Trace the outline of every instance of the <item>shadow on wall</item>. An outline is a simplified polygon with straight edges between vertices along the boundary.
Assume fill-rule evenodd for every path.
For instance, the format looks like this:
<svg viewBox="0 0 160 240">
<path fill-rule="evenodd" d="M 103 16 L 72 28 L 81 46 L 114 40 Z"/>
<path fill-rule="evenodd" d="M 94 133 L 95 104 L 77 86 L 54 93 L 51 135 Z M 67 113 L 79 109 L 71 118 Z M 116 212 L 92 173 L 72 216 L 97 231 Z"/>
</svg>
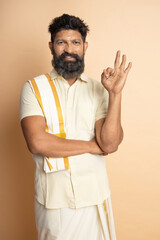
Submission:
<svg viewBox="0 0 160 240">
<path fill-rule="evenodd" d="M 19 110 L 17 105 L 16 111 L 9 111 L 13 114 L 8 114 L 9 121 L 7 121 L 6 126 L 2 129 L 3 143 L 2 156 L 5 156 L 2 167 L 3 171 L 1 175 L 4 180 L 3 184 L 1 188 L 2 199 L 1 206 L 1 216 L 3 216 L 3 219 L 1 223 L 0 239 L 7 240 L 29 240 L 37 240 L 37 235 L 34 214 L 34 163 L 32 157 L 27 148 L 23 136 L 21 129 L 19 117 Z"/>
</svg>

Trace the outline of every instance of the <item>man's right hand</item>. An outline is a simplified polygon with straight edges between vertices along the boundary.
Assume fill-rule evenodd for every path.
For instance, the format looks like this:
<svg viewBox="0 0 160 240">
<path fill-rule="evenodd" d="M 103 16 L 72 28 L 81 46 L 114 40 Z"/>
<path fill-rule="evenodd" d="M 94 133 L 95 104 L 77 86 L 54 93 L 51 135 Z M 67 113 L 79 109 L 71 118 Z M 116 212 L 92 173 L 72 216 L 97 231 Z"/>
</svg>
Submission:
<svg viewBox="0 0 160 240">
<path fill-rule="evenodd" d="M 93 154 L 103 155 L 104 156 L 108 154 L 108 153 L 103 152 L 99 146 L 95 138 L 93 138 L 93 139 L 89 141 L 90 147 L 90 153 Z"/>
</svg>

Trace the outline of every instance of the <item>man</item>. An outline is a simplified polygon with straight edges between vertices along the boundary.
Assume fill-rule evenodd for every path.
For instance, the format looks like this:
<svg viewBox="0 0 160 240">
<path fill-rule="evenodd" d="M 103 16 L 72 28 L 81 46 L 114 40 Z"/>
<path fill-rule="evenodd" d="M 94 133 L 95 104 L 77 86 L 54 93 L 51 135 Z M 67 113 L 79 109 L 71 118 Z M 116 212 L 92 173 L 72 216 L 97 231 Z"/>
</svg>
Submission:
<svg viewBox="0 0 160 240">
<path fill-rule="evenodd" d="M 49 31 L 51 34 L 51 42 L 49 42 L 49 47 L 53 56 L 52 64 L 54 69 L 49 73 L 35 78 L 24 85 L 21 95 L 21 123 L 24 135 L 29 149 L 33 155 L 36 167 L 35 178 L 35 205 L 36 221 L 39 240 L 49 240 L 53 239 L 64 240 L 87 240 L 116 239 L 110 196 L 110 192 L 105 165 L 105 155 L 116 151 L 123 138 L 123 132 L 121 124 L 121 101 L 122 91 L 129 71 L 131 67 L 131 63 L 125 68 L 126 56 L 122 55 L 122 61 L 120 64 L 120 51 L 117 52 L 114 65 L 114 69 L 110 68 L 104 69 L 101 78 L 101 83 L 85 76 L 83 73 L 84 69 L 84 58 L 88 45 L 86 38 L 89 28 L 82 20 L 77 17 L 64 14 L 62 16 L 55 18 L 49 26 Z"/>
</svg>

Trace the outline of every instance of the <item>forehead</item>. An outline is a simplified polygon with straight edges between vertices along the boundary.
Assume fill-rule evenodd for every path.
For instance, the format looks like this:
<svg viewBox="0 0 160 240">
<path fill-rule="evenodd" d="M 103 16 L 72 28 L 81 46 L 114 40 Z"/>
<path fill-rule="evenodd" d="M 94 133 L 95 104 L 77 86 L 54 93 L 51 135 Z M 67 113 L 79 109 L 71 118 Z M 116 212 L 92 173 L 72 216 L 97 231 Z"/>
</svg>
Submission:
<svg viewBox="0 0 160 240">
<path fill-rule="evenodd" d="M 69 39 L 67 40 L 74 39 L 81 39 L 82 41 L 82 37 L 80 32 L 76 30 L 72 30 L 70 29 L 68 30 L 62 30 L 57 33 L 55 37 L 55 40 L 62 39 L 67 39 L 65 40 Z"/>
</svg>

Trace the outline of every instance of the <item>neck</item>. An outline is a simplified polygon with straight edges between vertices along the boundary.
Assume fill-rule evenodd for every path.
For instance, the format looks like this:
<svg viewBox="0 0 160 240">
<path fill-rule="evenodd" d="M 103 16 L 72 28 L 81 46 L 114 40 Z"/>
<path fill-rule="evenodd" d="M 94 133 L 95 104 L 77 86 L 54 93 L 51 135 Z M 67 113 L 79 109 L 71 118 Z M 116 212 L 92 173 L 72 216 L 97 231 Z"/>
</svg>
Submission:
<svg viewBox="0 0 160 240">
<path fill-rule="evenodd" d="M 67 78 L 66 80 L 70 86 L 77 80 L 76 76 L 75 78 Z"/>
</svg>

